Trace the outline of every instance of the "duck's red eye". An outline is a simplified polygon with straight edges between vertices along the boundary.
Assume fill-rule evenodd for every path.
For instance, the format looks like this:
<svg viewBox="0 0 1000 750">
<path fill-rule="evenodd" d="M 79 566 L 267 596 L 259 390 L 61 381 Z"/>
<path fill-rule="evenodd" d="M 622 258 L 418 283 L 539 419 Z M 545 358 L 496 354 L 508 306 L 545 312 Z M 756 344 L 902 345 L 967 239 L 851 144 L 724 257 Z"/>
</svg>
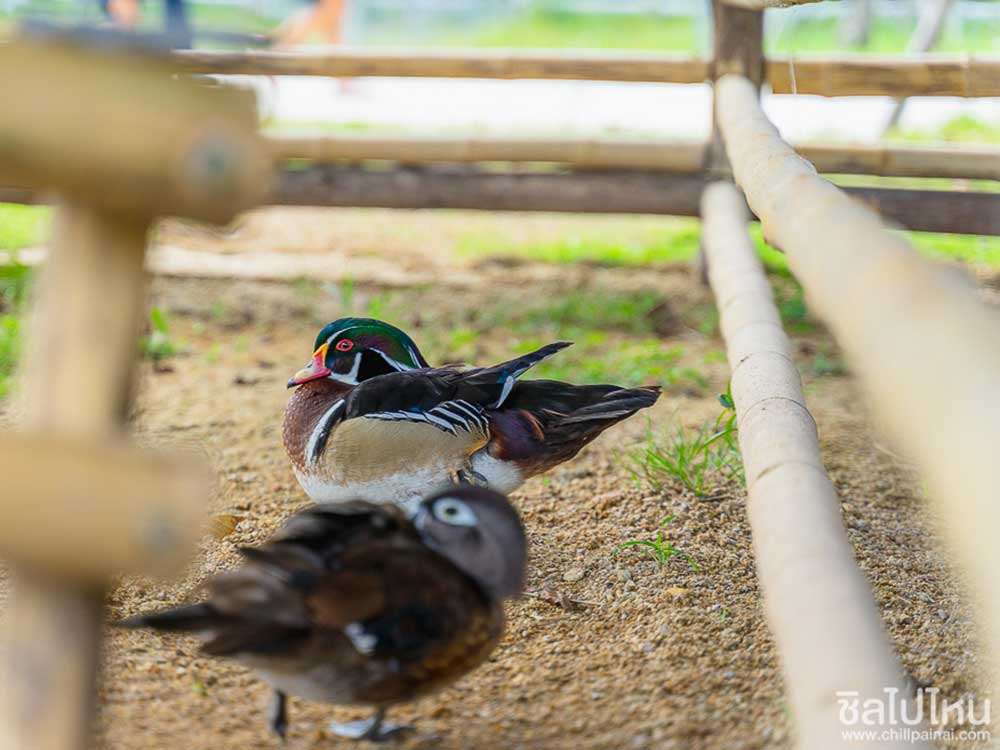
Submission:
<svg viewBox="0 0 1000 750">
<path fill-rule="evenodd" d="M 337 343 L 335 347 L 338 351 L 345 352 L 349 351 L 353 349 L 354 345 L 353 341 L 347 339 L 343 339 Z"/>
</svg>

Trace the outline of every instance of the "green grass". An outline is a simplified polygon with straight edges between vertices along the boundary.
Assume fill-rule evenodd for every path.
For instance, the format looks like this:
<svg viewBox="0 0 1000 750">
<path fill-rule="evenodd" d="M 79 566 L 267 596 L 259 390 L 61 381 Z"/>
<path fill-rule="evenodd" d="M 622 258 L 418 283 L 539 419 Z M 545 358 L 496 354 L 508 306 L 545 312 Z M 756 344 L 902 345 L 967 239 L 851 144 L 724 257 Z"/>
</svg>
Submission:
<svg viewBox="0 0 1000 750">
<path fill-rule="evenodd" d="M 16 367 L 22 346 L 22 330 L 21 313 L 26 299 L 31 277 L 30 269 L 18 263 L 13 263 L 6 265 L 0 265 L 0 400 L 9 393 L 12 376 Z"/>
<path fill-rule="evenodd" d="M 666 50 L 684 51 L 696 49 L 700 46 L 697 27 L 690 18 L 665 18 L 653 15 L 583 14 L 554 11 L 535 10 L 510 19 L 468 30 L 450 30 L 434 40 L 436 44 L 467 46 L 529 47 L 542 48 L 604 48 Z"/>
<path fill-rule="evenodd" d="M 429 42 L 438 45 L 561 48 L 599 48 L 687 52 L 702 50 L 705 44 L 705 26 L 689 18 L 673 18 L 650 14 L 625 15 L 621 14 L 579 13 L 540 9 L 526 12 L 479 26 L 462 29 L 450 28 L 439 31 Z M 775 33 L 768 34 L 767 47 L 770 52 L 787 53 L 822 52 L 843 50 L 837 19 L 819 19 L 794 22 L 783 21 L 785 26 L 774 25 Z M 971 23 L 960 29 L 948 27 L 942 37 L 938 49 L 947 52 L 987 52 L 1000 50 L 1000 20 Z M 873 22 L 870 37 L 865 45 L 854 48 L 856 52 L 879 53 L 904 52 L 915 22 L 878 18 Z M 385 31 L 371 41 L 398 44 L 401 30 Z"/>
<path fill-rule="evenodd" d="M 663 490 L 671 484 L 679 485 L 699 497 L 710 497 L 727 484 L 736 483 L 745 484 L 741 457 L 736 441 L 736 416 L 731 396 L 728 391 L 718 397 L 723 410 L 713 423 L 705 423 L 696 429 L 686 429 L 680 426 L 664 436 L 650 431 L 643 446 L 626 454 L 626 463 L 634 479 L 657 490 Z"/>
<path fill-rule="evenodd" d="M 844 50 L 844 45 L 840 39 L 837 19 L 811 19 L 788 25 L 769 39 L 769 51 L 780 53 L 826 52 Z M 983 52 L 1000 50 L 1000 19 L 967 24 L 962 30 L 947 26 L 935 50 L 943 52 Z M 894 19 L 878 18 L 873 21 L 869 38 L 864 46 L 858 47 L 852 51 L 876 53 L 896 53 L 904 51 L 915 26 L 915 21 L 902 21 Z"/>
<path fill-rule="evenodd" d="M 940 125 L 930 128 L 903 130 L 897 128 L 889 133 L 890 140 L 913 141 L 930 141 L 937 142 L 941 141 L 961 143 L 1000 143 L 1000 121 L 990 123 L 969 114 L 963 114 L 951 118 Z"/>
<path fill-rule="evenodd" d="M 666 565 L 675 556 L 684 558 L 692 570 L 698 571 L 699 567 L 692 557 L 677 547 L 664 536 L 663 527 L 667 526 L 676 517 L 672 515 L 662 520 L 655 540 L 631 540 L 618 545 L 617 551 L 628 549 L 633 549 L 645 555 L 652 557 L 660 567 Z"/>
<path fill-rule="evenodd" d="M 30 206 L 0 203 L 0 251 L 10 251 L 40 244 L 45 238 L 52 209 L 44 206 Z"/>
</svg>

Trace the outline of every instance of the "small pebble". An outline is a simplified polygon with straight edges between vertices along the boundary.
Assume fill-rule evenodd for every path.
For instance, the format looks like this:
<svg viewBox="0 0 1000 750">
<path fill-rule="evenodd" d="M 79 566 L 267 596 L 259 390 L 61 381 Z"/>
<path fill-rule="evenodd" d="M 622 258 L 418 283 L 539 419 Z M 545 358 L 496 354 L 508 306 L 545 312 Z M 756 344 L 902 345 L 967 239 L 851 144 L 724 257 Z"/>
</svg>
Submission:
<svg viewBox="0 0 1000 750">
<path fill-rule="evenodd" d="M 570 583 L 577 582 L 584 578 L 586 571 L 581 567 L 574 567 L 567 570 L 563 575 L 563 580 Z"/>
</svg>

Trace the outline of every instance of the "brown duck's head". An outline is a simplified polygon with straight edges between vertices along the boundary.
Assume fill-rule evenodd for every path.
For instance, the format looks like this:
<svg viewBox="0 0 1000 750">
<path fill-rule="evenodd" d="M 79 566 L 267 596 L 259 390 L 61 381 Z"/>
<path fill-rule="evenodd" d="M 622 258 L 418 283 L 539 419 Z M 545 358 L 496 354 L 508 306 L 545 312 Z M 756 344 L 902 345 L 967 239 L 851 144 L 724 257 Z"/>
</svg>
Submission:
<svg viewBox="0 0 1000 750">
<path fill-rule="evenodd" d="M 317 336 L 311 361 L 288 381 L 289 388 L 322 378 L 328 378 L 353 385 L 375 376 L 395 372 L 428 367 L 428 364 L 411 338 L 402 330 L 382 321 L 364 318 L 343 318 L 332 322 L 323 328 Z"/>
<path fill-rule="evenodd" d="M 523 525 L 517 512 L 504 495 L 488 489 L 459 484 L 440 491 L 422 500 L 414 516 L 414 524 L 421 538 L 428 547 L 447 559 L 481 586 L 489 595 L 498 599 L 517 598 L 523 591 L 527 558 L 527 543 Z"/>
</svg>

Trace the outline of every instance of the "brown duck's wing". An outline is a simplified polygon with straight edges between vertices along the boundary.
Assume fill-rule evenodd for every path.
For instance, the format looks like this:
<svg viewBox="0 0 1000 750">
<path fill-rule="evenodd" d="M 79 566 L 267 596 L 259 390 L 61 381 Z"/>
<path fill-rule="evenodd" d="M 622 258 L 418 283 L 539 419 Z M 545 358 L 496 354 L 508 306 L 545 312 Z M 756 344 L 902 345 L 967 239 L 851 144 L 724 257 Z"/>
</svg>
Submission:
<svg viewBox="0 0 1000 750">
<path fill-rule="evenodd" d="M 514 462 L 533 475 L 569 459 L 606 429 L 654 404 L 660 395 L 660 387 L 623 388 L 613 385 L 575 385 L 549 380 L 518 381 L 501 410 L 491 414 L 491 431 L 493 439 L 489 449 L 491 454 L 500 459 Z"/>
<path fill-rule="evenodd" d="M 260 655 L 289 653 L 306 643 L 317 629 L 335 629 L 355 620 L 375 616 L 386 604 L 377 574 L 343 567 L 341 560 L 355 549 L 374 545 L 388 554 L 396 546 L 411 546 L 418 543 L 415 533 L 397 509 L 358 502 L 339 506 L 315 506 L 295 514 L 271 540 L 260 547 L 241 550 L 247 562 L 238 569 L 214 578 L 209 584 L 209 598 L 202 603 L 136 617 L 121 623 L 126 626 L 201 633 L 207 637 L 203 650 L 212 655 L 256 654 Z M 327 593 L 320 611 L 313 606 L 318 591 Z"/>
<path fill-rule="evenodd" d="M 389 701 L 424 692 L 456 679 L 482 662 L 494 648 L 503 631 L 503 611 L 499 603 L 493 601 L 472 581 L 442 557 L 422 546 L 414 546 L 406 549 L 396 549 L 390 555 L 374 547 L 356 550 L 345 562 L 351 570 L 371 571 L 381 580 L 384 606 L 378 614 L 351 622 L 345 629 L 355 647 L 373 660 L 396 665 L 382 682 L 372 685 L 364 700 Z"/>
</svg>

